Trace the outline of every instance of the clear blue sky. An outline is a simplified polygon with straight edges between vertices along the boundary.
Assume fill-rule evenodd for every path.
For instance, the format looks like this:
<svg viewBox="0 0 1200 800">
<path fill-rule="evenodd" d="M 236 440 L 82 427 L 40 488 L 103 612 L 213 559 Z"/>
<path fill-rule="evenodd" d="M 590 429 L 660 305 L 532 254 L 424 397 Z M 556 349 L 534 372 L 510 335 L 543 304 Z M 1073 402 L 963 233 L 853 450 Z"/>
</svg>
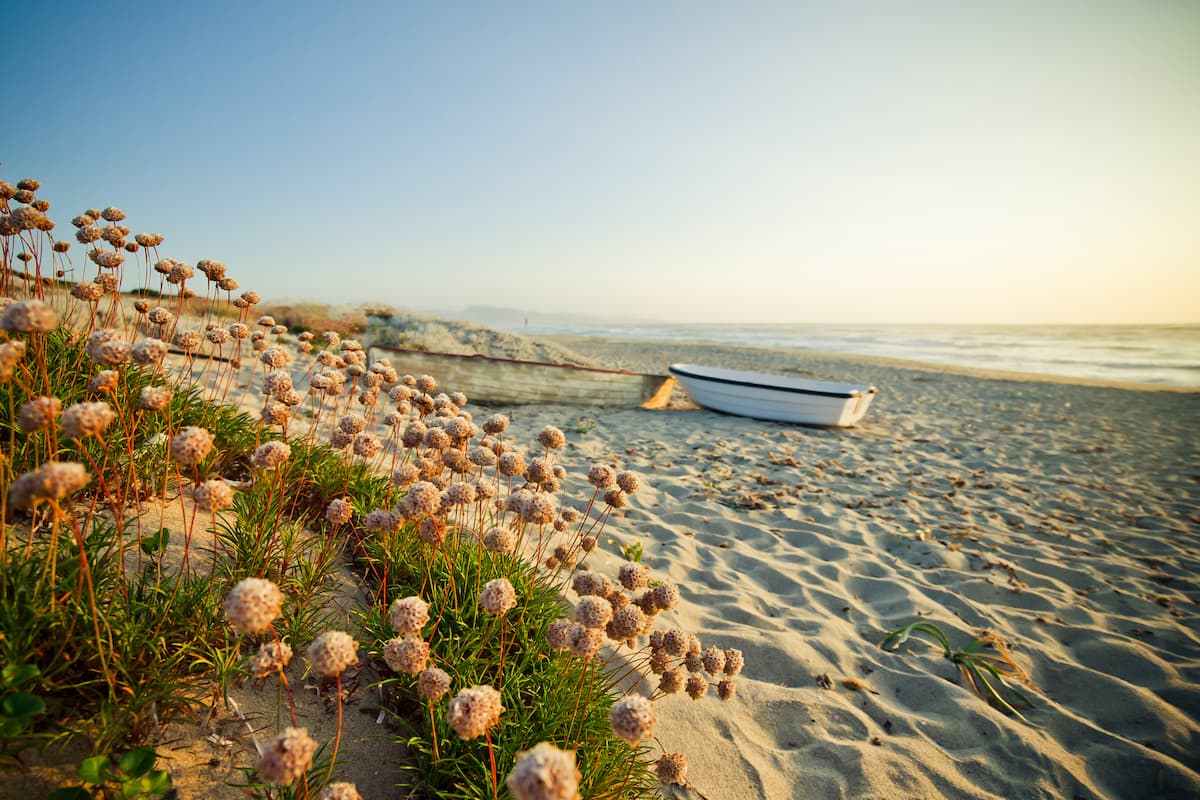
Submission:
<svg viewBox="0 0 1200 800">
<path fill-rule="evenodd" d="M 265 297 L 384 302 L 411 308 L 453 308 L 478 303 L 574 313 L 615 313 L 674 321 L 849 322 L 1200 322 L 1200 2 L 760 2 L 432 3 L 69 3 L 44 0 L 9 4 L 0 36 L 8 52 L 0 146 L 0 178 L 37 177 L 60 225 L 87 206 L 119 205 L 135 230 L 164 233 L 162 253 L 184 261 L 223 259 L 234 277 Z"/>
</svg>

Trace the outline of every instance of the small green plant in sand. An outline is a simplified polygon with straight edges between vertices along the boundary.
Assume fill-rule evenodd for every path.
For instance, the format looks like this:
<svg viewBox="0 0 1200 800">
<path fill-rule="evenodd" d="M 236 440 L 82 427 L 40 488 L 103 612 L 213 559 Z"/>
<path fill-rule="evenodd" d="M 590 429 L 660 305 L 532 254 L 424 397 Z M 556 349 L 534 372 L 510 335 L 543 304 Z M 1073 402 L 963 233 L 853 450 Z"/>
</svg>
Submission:
<svg viewBox="0 0 1200 800">
<path fill-rule="evenodd" d="M 141 747 L 129 750 L 114 764 L 108 756 L 102 755 L 87 758 L 77 767 L 77 775 L 85 785 L 61 788 L 50 794 L 48 800 L 142 800 L 166 797 L 172 786 L 172 779 L 166 770 L 156 769 L 157 755 L 153 748 Z"/>
<path fill-rule="evenodd" d="M 1011 681 L 1029 682 L 1029 677 L 1013 659 L 1004 642 L 992 632 L 985 632 L 961 649 L 953 649 L 948 637 L 936 624 L 925 621 L 917 621 L 887 634 L 880 646 L 885 649 L 892 645 L 896 649 L 916 633 L 927 637 L 942 648 L 944 657 L 957 667 L 972 690 L 997 709 L 1025 719 L 1016 706 L 1030 708 L 1033 704 L 1025 694 L 1012 685 Z"/>
</svg>

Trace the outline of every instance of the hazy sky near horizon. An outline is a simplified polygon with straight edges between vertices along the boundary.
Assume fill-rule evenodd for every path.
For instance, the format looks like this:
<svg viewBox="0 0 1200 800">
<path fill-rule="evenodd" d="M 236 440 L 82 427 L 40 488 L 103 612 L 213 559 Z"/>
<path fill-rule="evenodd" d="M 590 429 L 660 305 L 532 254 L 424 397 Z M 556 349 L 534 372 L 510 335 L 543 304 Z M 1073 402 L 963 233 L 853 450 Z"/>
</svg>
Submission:
<svg viewBox="0 0 1200 800">
<path fill-rule="evenodd" d="M 10 54 L 0 137 L 0 179 L 38 178 L 64 239 L 72 216 L 90 206 L 120 205 L 134 230 L 163 232 L 162 254 L 186 261 L 219 258 L 242 284 L 266 297 L 381 302 L 416 309 L 455 309 L 474 304 L 688 322 L 1200 323 L 1200 1 L 843 2 L 361 3 L 266 2 L 86 4 L 46 0 L 9 7 L 1 36 Z"/>
</svg>

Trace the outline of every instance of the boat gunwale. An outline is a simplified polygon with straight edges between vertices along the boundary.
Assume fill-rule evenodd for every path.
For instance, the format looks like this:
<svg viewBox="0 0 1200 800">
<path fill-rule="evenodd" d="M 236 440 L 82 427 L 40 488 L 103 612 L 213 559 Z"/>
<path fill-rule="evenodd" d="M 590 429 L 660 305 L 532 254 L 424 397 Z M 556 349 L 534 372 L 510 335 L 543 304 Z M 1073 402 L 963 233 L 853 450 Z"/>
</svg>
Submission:
<svg viewBox="0 0 1200 800">
<path fill-rule="evenodd" d="M 368 351 L 375 349 L 394 353 L 457 359 L 469 362 L 492 362 L 562 369 L 612 375 L 666 379 L 671 376 L 658 373 L 648 373 L 572 364 L 565 364 L 499 357 L 480 354 L 462 354 L 402 348 L 387 345 L 373 344 L 368 346 Z"/>
<path fill-rule="evenodd" d="M 671 374 L 682 377 L 719 384 L 740 386 L 771 391 L 844 399 L 852 399 L 877 394 L 877 387 L 871 386 L 844 392 L 834 392 L 764 383 L 711 376 L 690 372 L 681 367 L 691 365 L 682 365 L 672 364 L 667 368 Z M 730 370 L 728 371 L 748 375 L 760 375 L 764 378 L 776 377 L 787 378 L 788 376 L 774 376 L 768 373 L 753 373 Z"/>
</svg>

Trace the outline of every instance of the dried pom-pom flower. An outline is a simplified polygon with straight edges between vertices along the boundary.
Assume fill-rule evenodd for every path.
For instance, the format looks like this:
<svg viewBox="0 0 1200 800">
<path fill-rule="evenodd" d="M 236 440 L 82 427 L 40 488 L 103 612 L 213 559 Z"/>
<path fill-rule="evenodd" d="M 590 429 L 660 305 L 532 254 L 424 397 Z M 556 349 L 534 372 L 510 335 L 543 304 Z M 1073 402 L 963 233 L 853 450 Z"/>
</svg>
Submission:
<svg viewBox="0 0 1200 800">
<path fill-rule="evenodd" d="M 640 607 L 634 604 L 629 604 L 617 609 L 608 628 L 609 636 L 617 641 L 624 641 L 635 637 L 640 634 L 646 624 L 646 616 Z"/>
<path fill-rule="evenodd" d="M 557 651 L 564 651 L 570 648 L 570 634 L 574 623 L 566 619 L 559 619 L 551 622 L 547 629 L 546 637 L 547 641 L 551 648 Z"/>
<path fill-rule="evenodd" d="M 208 454 L 213 449 L 213 437 L 207 430 L 194 426 L 189 426 L 180 430 L 171 440 L 170 449 L 172 458 L 181 465 L 192 466 L 198 465 Z"/>
<path fill-rule="evenodd" d="M 272 470 L 278 468 L 291 455 L 291 447 L 283 441 L 270 441 L 262 444 L 255 450 L 252 459 L 254 466 L 266 470 Z"/>
<path fill-rule="evenodd" d="M 363 458 L 372 458 L 378 454 L 382 449 L 382 445 L 379 439 L 372 434 L 364 432 L 356 435 L 353 441 L 353 450 L 355 454 Z"/>
<path fill-rule="evenodd" d="M 80 489 L 89 482 L 90 476 L 82 464 L 71 462 L 55 462 L 51 461 L 18 477 L 9 488 L 9 497 L 13 506 L 20 508 L 30 508 L 42 501 L 56 501 Z"/>
<path fill-rule="evenodd" d="M 740 673 L 744 666 L 744 658 L 741 650 L 733 648 L 729 648 L 724 652 L 725 657 L 724 674 L 728 676 L 735 676 Z"/>
<path fill-rule="evenodd" d="M 603 498 L 605 503 L 615 509 L 624 508 L 627 504 L 627 494 L 616 486 L 605 491 Z"/>
<path fill-rule="evenodd" d="M 485 613 L 494 616 L 500 616 L 515 607 L 517 598 L 512 584 L 505 578 L 496 578 L 485 583 L 478 597 L 479 604 Z"/>
<path fill-rule="evenodd" d="M 40 396 L 30 400 L 21 407 L 17 415 L 18 424 L 22 431 L 30 433 L 49 427 L 62 411 L 61 401 L 57 397 L 49 396 Z"/>
<path fill-rule="evenodd" d="M 718 682 L 717 687 L 719 698 L 723 701 L 728 700 L 733 698 L 735 694 L 735 684 L 732 679 L 726 678 Z"/>
<path fill-rule="evenodd" d="M 489 529 L 483 538 L 483 543 L 486 550 L 493 553 L 510 553 L 516 548 L 517 534 L 509 528 L 501 526 Z"/>
<path fill-rule="evenodd" d="M 497 413 L 492 415 L 484 422 L 483 429 L 487 434 L 496 435 L 502 433 L 506 430 L 509 424 L 509 418 L 502 414 Z"/>
<path fill-rule="evenodd" d="M 322 677 L 335 677 L 341 674 L 345 669 L 358 663 L 357 644 L 349 634 L 341 631 L 328 631 L 315 638 L 307 650 L 307 656 L 315 673 Z"/>
<path fill-rule="evenodd" d="M 602 629 L 611 621 L 614 613 L 610 602 L 606 599 L 593 596 L 584 596 L 575 607 L 574 615 L 575 621 L 589 628 Z"/>
<path fill-rule="evenodd" d="M 664 694 L 675 694 L 679 692 L 683 689 L 685 683 L 684 672 L 677 668 L 667 670 L 662 673 L 658 687 L 658 691 Z"/>
<path fill-rule="evenodd" d="M 231 486 L 223 480 L 217 479 L 210 479 L 195 487 L 193 497 L 197 508 L 213 513 L 233 506 L 233 491 Z"/>
<path fill-rule="evenodd" d="M 396 599 L 389 608 L 389 622 L 394 631 L 399 634 L 415 633 L 419 634 L 422 628 L 428 623 L 430 618 L 427 604 L 417 595 Z"/>
<path fill-rule="evenodd" d="M 132 350 L 132 357 L 135 363 L 144 366 L 151 366 L 160 363 L 167 353 L 168 348 L 166 342 L 155 338 L 147 338 L 135 345 Z"/>
<path fill-rule="evenodd" d="M 250 663 L 250 672 L 253 677 L 261 679 L 284 669 L 291 660 L 293 653 L 291 647 L 279 639 L 262 644 Z"/>
<path fill-rule="evenodd" d="M 497 469 L 502 476 L 509 477 L 514 477 L 521 474 L 525 471 L 526 467 L 524 456 L 520 451 L 514 450 L 504 451 L 498 456 Z"/>
<path fill-rule="evenodd" d="M 603 641 L 603 634 L 600 630 L 586 627 L 578 623 L 572 623 L 568 633 L 568 640 L 569 648 L 575 657 L 583 659 L 590 659 L 598 653 Z"/>
<path fill-rule="evenodd" d="M 704 669 L 711 675 L 717 675 L 722 673 L 725 667 L 725 652 L 716 646 L 711 646 L 704 650 L 701 657 Z"/>
<path fill-rule="evenodd" d="M 686 688 L 686 693 L 694 700 L 698 700 L 702 698 L 707 694 L 709 687 L 709 682 L 701 675 L 697 674 L 693 674 L 688 677 Z"/>
<path fill-rule="evenodd" d="M 429 645 L 421 639 L 415 636 L 409 636 L 402 638 L 393 638 L 386 643 L 384 649 L 384 659 L 390 669 L 396 672 L 415 675 L 421 672 L 426 668 L 430 652 Z"/>
<path fill-rule="evenodd" d="M 687 652 L 689 643 L 688 636 L 684 631 L 677 629 L 672 629 L 667 631 L 663 634 L 662 643 L 663 648 L 671 655 L 677 657 L 682 656 Z"/>
<path fill-rule="evenodd" d="M 500 694 L 491 686 L 479 685 L 461 690 L 449 703 L 446 713 L 446 720 L 462 739 L 469 740 L 484 734 L 486 730 L 496 724 L 505 709 L 501 702 Z"/>
<path fill-rule="evenodd" d="M 117 372 L 113 370 L 102 370 L 95 375 L 89 382 L 88 387 L 88 392 L 94 394 L 109 394 L 114 393 L 118 385 L 119 380 L 119 376 Z"/>
<path fill-rule="evenodd" d="M 651 736 L 656 720 L 650 701 L 639 695 L 629 695 L 617 701 L 610 710 L 610 722 L 613 732 L 620 738 L 635 745 Z"/>
<path fill-rule="evenodd" d="M 337 526 L 347 523 L 351 519 L 353 512 L 353 507 L 350 501 L 345 498 L 336 498 L 328 504 L 325 515 L 326 520 L 330 525 Z"/>
<path fill-rule="evenodd" d="M 226 596 L 223 605 L 225 615 L 231 626 L 237 632 L 243 634 L 260 634 L 269 630 L 272 622 L 280 616 L 283 596 L 276 584 L 269 580 L 257 578 L 245 578 L 233 587 Z"/>
<path fill-rule="evenodd" d="M 11 341 L 0 343 L 0 383 L 11 381 L 17 364 L 23 359 L 26 351 L 26 343 L 20 339 Z"/>
<path fill-rule="evenodd" d="M 435 667 L 431 667 L 422 671 L 418 677 L 417 691 L 419 696 L 426 699 L 437 700 L 444 696 L 449 691 L 451 684 L 451 678 L 445 671 Z"/>
<path fill-rule="evenodd" d="M 78 439 L 101 435 L 115 419 L 115 413 L 107 402 L 78 402 L 66 409 L 63 413 L 61 422 L 63 434 L 69 438 Z"/>
<path fill-rule="evenodd" d="M 582 775 L 576 766 L 574 751 L 564 751 L 546 742 L 541 742 L 529 750 L 518 752 L 516 762 L 505 783 L 514 800 L 575 800 L 578 796 L 578 783 Z"/>
<path fill-rule="evenodd" d="M 676 785 L 685 786 L 687 782 L 686 775 L 686 759 L 683 753 L 664 753 L 657 761 L 655 767 L 656 776 L 661 783 L 667 785 Z"/>
<path fill-rule="evenodd" d="M 57 325 L 57 317 L 52 308 L 40 300 L 28 299 L 11 303 L 5 307 L 3 313 L 0 317 L 0 327 L 6 330 L 39 333 L 47 333 L 54 330 Z"/>
<path fill-rule="evenodd" d="M 615 484 L 615 472 L 612 467 L 606 464 L 599 463 L 592 466 L 589 470 L 587 478 L 590 483 L 596 488 L 600 490 L 606 490 L 612 488 Z"/>
<path fill-rule="evenodd" d="M 644 564 L 633 562 L 626 562 L 621 565 L 618 575 L 620 583 L 627 589 L 632 591 L 643 587 L 647 585 L 649 574 L 649 568 Z"/>
<path fill-rule="evenodd" d="M 147 386 L 142 389 L 139 396 L 139 408 L 145 411 L 156 412 L 164 410 L 170 402 L 172 395 L 171 391 L 165 387 L 161 386 Z"/>
<path fill-rule="evenodd" d="M 664 581 L 655 586 L 653 590 L 653 601 L 658 610 L 663 611 L 670 610 L 676 607 L 680 601 L 680 593 L 678 589 L 674 584 Z"/>
<path fill-rule="evenodd" d="M 552 426 L 545 426 L 537 437 L 539 443 L 548 450 L 557 449 L 562 448 L 565 444 L 565 436 L 559 428 Z"/>
<path fill-rule="evenodd" d="M 554 519 L 556 511 L 553 501 L 549 495 L 541 493 L 527 495 L 519 510 L 522 519 L 531 524 L 538 525 L 550 524 Z"/>
<path fill-rule="evenodd" d="M 267 744 L 260 758 L 259 771 L 268 782 L 283 785 L 289 785 L 306 773 L 311 766 L 313 757 L 317 749 L 317 744 L 308 734 L 307 729 L 303 728 L 288 727 Z"/>
<path fill-rule="evenodd" d="M 346 782 L 335 782 L 327 785 L 322 791 L 316 800 L 363 800 L 354 783 Z"/>
<path fill-rule="evenodd" d="M 616 474 L 616 485 L 623 491 L 628 494 L 636 493 L 640 487 L 640 477 L 636 472 L 625 470 Z"/>
</svg>

